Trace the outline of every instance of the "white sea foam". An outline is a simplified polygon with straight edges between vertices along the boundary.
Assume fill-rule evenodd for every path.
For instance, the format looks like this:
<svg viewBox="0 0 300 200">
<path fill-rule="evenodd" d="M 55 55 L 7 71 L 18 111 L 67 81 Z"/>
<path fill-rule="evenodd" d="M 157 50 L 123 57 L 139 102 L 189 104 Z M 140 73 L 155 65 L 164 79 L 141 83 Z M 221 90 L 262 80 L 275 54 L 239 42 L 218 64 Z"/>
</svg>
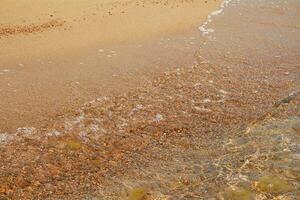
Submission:
<svg viewBox="0 0 300 200">
<path fill-rule="evenodd" d="M 61 133 L 56 130 L 54 130 L 54 129 L 50 131 L 45 134 L 49 137 L 57 136 L 56 137 L 61 135 Z"/>
<path fill-rule="evenodd" d="M 17 129 L 17 130 L 14 134 L 12 133 L 0 133 L 0 144 L 4 144 L 11 141 L 21 137 L 26 137 L 30 135 L 34 134 L 38 131 L 33 127 L 21 127 Z"/>
<path fill-rule="evenodd" d="M 7 142 L 13 139 L 14 136 L 7 133 L 0 133 L 0 144 L 6 143 Z"/>
<path fill-rule="evenodd" d="M 16 134 L 21 136 L 22 135 L 26 135 L 24 136 L 29 135 L 36 133 L 36 128 L 32 127 L 20 127 L 22 128 L 18 128 Z"/>
<path fill-rule="evenodd" d="M 215 11 L 214 11 L 210 14 L 207 16 L 207 20 L 202 24 L 203 25 L 199 27 L 199 29 L 202 33 L 202 35 L 207 35 L 214 32 L 216 30 L 209 28 L 207 28 L 208 24 L 211 22 L 213 17 L 219 15 L 223 13 L 225 8 L 227 7 L 232 0 L 224 0 L 221 4 L 219 9 Z"/>
</svg>

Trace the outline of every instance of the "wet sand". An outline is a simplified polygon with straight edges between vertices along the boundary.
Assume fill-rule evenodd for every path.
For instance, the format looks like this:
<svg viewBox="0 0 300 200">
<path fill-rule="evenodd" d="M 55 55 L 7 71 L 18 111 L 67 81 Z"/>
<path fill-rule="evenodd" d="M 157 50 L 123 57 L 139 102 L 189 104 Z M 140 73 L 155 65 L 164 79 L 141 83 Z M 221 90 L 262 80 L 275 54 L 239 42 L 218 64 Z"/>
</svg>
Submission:
<svg viewBox="0 0 300 200">
<path fill-rule="evenodd" d="M 49 120 L 77 108 L 82 104 L 99 96 L 129 90 L 142 83 L 154 74 L 175 66 L 180 66 L 194 61 L 193 55 L 200 42 L 195 38 L 199 37 L 198 26 L 205 20 L 207 15 L 219 6 L 220 1 L 183 1 L 179 0 L 171 1 L 166 0 L 154 1 L 147 0 L 141 1 L 128 0 L 124 1 L 109 0 L 101 1 L 78 1 L 74 2 L 69 0 L 59 1 L 16 1 L 3 1 L 0 10 L 0 74 L 1 78 L 0 83 L 0 131 L 14 131 L 17 127 L 31 126 L 38 127 L 45 126 Z"/>
<path fill-rule="evenodd" d="M 224 12 L 213 18 L 206 28 L 214 31 L 199 37 L 198 50 L 195 54 L 196 62 L 162 72 L 156 71 L 156 77 L 147 78 L 145 83 L 130 91 L 98 97 L 84 104 L 74 111 L 58 117 L 53 121 L 42 128 L 27 127 L 19 129 L 15 134 L 0 134 L 0 197 L 18 199 L 126 199 L 134 200 L 149 199 L 296 199 L 299 195 L 299 145 L 300 87 L 299 47 L 300 43 L 299 24 L 299 0 L 278 1 L 264 1 L 232 1 Z"/>
</svg>

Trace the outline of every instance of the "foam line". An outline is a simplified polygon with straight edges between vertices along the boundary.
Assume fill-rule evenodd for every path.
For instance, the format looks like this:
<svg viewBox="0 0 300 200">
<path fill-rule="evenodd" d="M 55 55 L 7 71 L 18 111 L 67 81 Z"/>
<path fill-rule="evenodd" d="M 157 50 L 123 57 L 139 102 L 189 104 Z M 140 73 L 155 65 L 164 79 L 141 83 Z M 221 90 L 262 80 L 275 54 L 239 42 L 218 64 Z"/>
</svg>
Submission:
<svg viewBox="0 0 300 200">
<path fill-rule="evenodd" d="M 214 11 L 210 14 L 207 16 L 207 20 L 202 24 L 203 25 L 199 27 L 200 33 L 201 31 L 203 36 L 204 36 L 214 32 L 216 30 L 209 28 L 207 28 L 207 25 L 211 22 L 213 17 L 219 15 L 223 13 L 225 8 L 227 7 L 232 0 L 224 0 L 221 4 L 219 9 Z"/>
</svg>

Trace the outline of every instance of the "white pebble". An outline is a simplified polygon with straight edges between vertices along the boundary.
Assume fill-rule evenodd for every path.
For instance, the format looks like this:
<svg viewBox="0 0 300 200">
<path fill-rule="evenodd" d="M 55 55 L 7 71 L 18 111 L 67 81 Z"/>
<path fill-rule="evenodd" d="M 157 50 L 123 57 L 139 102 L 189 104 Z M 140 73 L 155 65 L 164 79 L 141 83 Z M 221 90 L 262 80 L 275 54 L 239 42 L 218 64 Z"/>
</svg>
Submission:
<svg viewBox="0 0 300 200">
<path fill-rule="evenodd" d="M 207 98 L 208 99 L 204 99 L 203 102 L 204 103 L 210 103 L 211 101 L 211 100 Z"/>
<path fill-rule="evenodd" d="M 157 123 L 164 119 L 162 115 L 161 114 L 157 114 L 154 119 L 154 121 L 158 122 Z"/>
</svg>

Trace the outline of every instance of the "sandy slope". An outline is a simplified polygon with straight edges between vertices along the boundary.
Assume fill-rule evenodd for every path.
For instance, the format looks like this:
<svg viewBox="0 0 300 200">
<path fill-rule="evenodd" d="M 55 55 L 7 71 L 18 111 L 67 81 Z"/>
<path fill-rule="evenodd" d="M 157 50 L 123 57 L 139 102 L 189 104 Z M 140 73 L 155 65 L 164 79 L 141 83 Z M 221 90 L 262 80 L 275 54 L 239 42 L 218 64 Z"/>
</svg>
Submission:
<svg viewBox="0 0 300 200">
<path fill-rule="evenodd" d="M 219 1 L 210 0 L 205 3 L 202 1 L 185 1 L 177 0 L 173 1 L 165 0 L 154 1 L 148 0 L 107 0 L 103 1 L 91 0 L 86 1 L 84 0 L 74 2 L 70 0 L 56 1 L 19 1 L 2 1 L 0 11 L 0 30 L 6 28 L 7 31 L 2 30 L 0 33 L 1 41 L 0 59 L 5 64 L 10 61 L 24 62 L 24 59 L 47 57 L 49 54 L 57 56 L 65 56 L 70 54 L 70 52 L 82 52 L 83 48 L 89 48 L 100 45 L 102 46 L 114 44 L 120 44 L 120 42 L 136 41 L 159 35 L 167 35 L 197 28 L 210 12 L 218 7 Z M 52 21 L 56 21 L 57 25 L 43 28 L 42 26 Z M 30 34 L 28 33 L 42 32 L 42 34 Z M 31 29 L 35 26 L 41 28 Z M 14 29 L 20 29 L 16 31 L 11 31 Z"/>
</svg>

